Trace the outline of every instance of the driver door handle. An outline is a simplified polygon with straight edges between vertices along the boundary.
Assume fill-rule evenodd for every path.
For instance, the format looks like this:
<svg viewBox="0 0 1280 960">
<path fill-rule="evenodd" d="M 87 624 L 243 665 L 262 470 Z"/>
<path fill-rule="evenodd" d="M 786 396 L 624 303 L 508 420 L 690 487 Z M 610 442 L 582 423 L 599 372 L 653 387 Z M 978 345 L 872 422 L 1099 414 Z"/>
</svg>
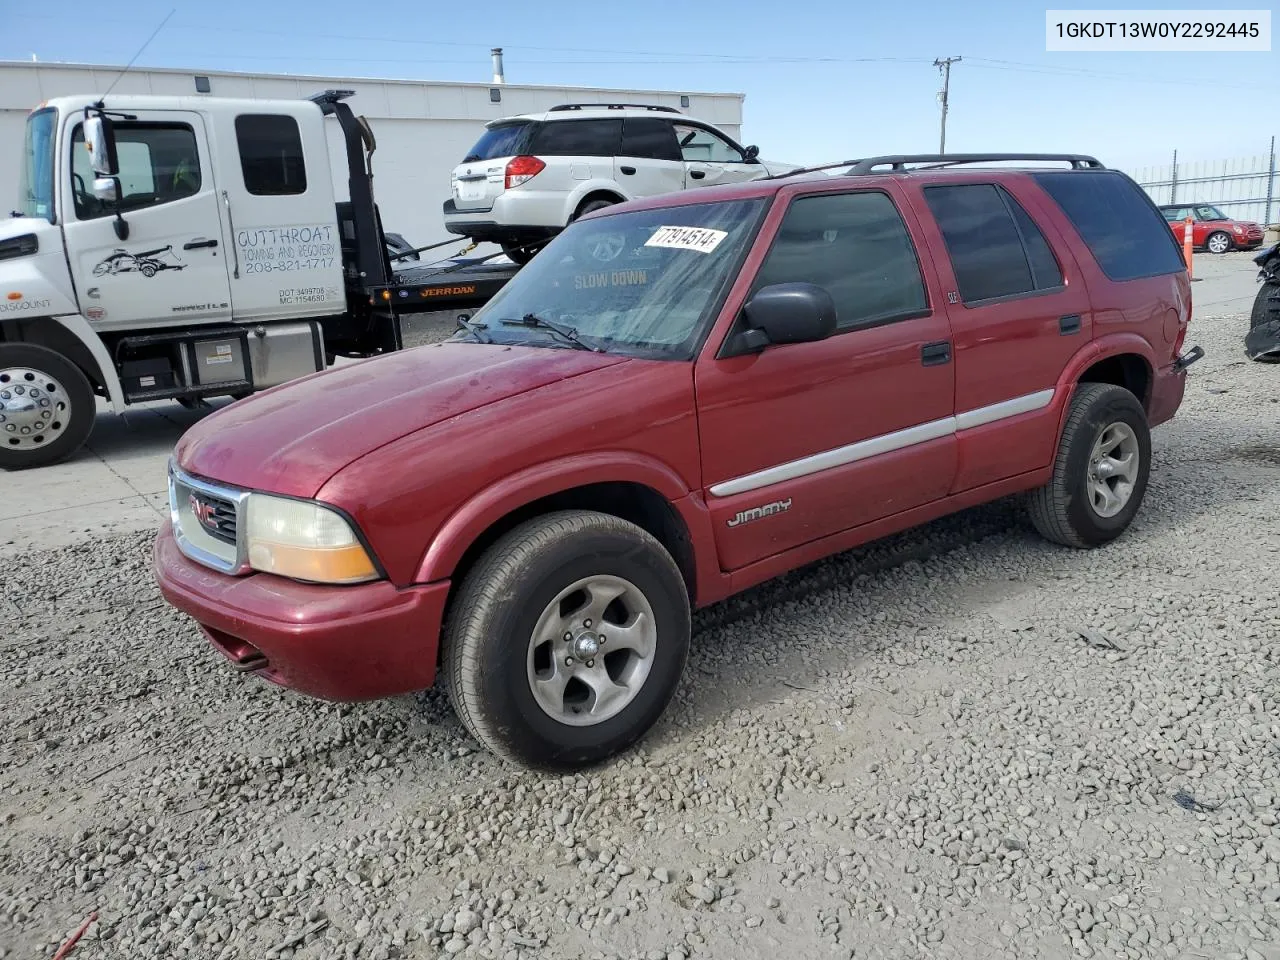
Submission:
<svg viewBox="0 0 1280 960">
<path fill-rule="evenodd" d="M 198 239 L 184 244 L 183 249 L 188 251 L 191 250 L 205 248 L 216 248 L 219 242 L 215 239 L 204 240 L 206 239 Z"/>
<path fill-rule="evenodd" d="M 690 170 L 690 177 L 699 180 L 705 178 L 706 172 L 702 170 Z"/>
</svg>

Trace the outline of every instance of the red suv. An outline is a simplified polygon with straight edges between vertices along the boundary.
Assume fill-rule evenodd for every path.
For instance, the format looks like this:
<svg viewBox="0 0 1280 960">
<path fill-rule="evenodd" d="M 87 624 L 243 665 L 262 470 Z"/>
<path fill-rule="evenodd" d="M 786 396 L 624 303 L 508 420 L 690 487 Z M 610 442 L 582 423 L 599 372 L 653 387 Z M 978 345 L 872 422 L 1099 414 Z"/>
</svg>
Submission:
<svg viewBox="0 0 1280 960">
<path fill-rule="evenodd" d="M 602 759 L 636 742 L 663 712 L 687 662 L 692 610 L 828 555 L 997 497 L 1025 494 L 1034 526 L 1050 540 L 1077 548 L 1103 545 L 1126 530 L 1143 500 L 1151 461 L 1150 428 L 1171 418 L 1182 402 L 1186 367 L 1204 352 L 1180 354 L 1191 313 L 1190 283 L 1176 243 L 1157 209 L 1133 181 L 1087 157 L 1034 155 L 1017 159 L 1066 161 L 1068 168 L 956 168 L 999 156 L 886 157 L 850 163 L 845 175 L 804 173 L 623 203 L 575 221 L 448 341 L 344 366 L 265 392 L 210 415 L 180 439 L 170 470 L 171 517 L 155 542 L 154 570 L 167 601 L 190 614 L 236 668 L 323 699 L 378 698 L 428 688 L 441 667 L 455 708 L 475 738 L 499 755 L 531 766 L 568 768 Z M 605 268 L 589 254 L 604 241 L 620 252 Z"/>
<path fill-rule="evenodd" d="M 1186 216 L 1190 215 L 1193 219 L 1193 245 L 1195 249 L 1207 250 L 1215 254 L 1221 254 L 1233 249 L 1251 250 L 1261 245 L 1265 236 L 1261 225 L 1248 221 L 1237 221 L 1228 217 L 1215 206 L 1207 204 L 1192 204 L 1188 205 L 1164 205 L 1159 208 L 1168 222 L 1178 243 L 1183 243 Z"/>
</svg>

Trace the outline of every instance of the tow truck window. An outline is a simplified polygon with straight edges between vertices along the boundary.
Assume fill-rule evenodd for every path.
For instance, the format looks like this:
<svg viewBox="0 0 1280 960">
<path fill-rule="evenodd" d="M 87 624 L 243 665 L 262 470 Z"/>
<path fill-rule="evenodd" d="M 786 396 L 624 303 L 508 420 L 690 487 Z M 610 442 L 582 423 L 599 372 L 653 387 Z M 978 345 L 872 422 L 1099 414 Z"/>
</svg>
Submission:
<svg viewBox="0 0 1280 960">
<path fill-rule="evenodd" d="M 19 188 L 20 212 L 29 217 L 40 217 L 55 223 L 53 199 L 54 139 L 58 114 L 51 108 L 34 112 L 27 119 L 21 176 Z"/>
<path fill-rule="evenodd" d="M 285 115 L 241 115 L 236 118 L 235 126 L 245 188 L 251 195 L 266 196 L 295 195 L 305 193 L 307 185 L 305 166 L 299 129 L 295 118 Z"/>
<path fill-rule="evenodd" d="M 198 193 L 202 185 L 200 159 L 194 131 L 189 125 L 173 123 L 139 123 L 119 121 L 114 124 L 119 166 L 120 196 L 119 211 L 126 212 L 175 201 Z M 77 220 L 87 220 L 115 214 L 116 206 L 100 200 L 91 193 L 94 174 L 84 142 L 83 124 L 77 124 L 72 137 L 72 190 Z"/>
</svg>

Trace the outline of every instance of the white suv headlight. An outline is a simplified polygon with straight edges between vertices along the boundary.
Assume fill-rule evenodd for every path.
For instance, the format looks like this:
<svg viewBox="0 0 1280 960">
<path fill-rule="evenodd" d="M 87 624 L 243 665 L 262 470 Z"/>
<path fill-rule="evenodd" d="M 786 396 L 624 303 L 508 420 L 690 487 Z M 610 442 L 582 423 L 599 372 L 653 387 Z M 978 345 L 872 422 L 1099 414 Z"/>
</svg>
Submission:
<svg viewBox="0 0 1280 960">
<path fill-rule="evenodd" d="M 337 512 L 314 502 L 288 499 L 255 493 L 248 496 L 245 540 L 248 563 L 253 569 L 305 581 L 335 584 L 352 584 L 377 579 L 378 574 L 372 560 L 349 523 Z"/>
</svg>

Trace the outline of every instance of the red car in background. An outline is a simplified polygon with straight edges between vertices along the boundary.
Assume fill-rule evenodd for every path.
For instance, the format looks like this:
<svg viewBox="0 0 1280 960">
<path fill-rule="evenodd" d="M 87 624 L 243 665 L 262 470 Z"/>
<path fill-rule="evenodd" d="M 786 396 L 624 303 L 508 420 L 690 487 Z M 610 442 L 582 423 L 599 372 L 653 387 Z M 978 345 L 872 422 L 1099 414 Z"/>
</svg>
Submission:
<svg viewBox="0 0 1280 960">
<path fill-rule="evenodd" d="M 1193 218 L 1193 246 L 1220 255 L 1232 249 L 1251 250 L 1261 245 L 1264 238 L 1263 228 L 1258 223 L 1233 220 L 1211 204 L 1170 204 L 1159 207 L 1180 244 L 1183 240 L 1185 219 L 1190 214 Z"/>
</svg>

